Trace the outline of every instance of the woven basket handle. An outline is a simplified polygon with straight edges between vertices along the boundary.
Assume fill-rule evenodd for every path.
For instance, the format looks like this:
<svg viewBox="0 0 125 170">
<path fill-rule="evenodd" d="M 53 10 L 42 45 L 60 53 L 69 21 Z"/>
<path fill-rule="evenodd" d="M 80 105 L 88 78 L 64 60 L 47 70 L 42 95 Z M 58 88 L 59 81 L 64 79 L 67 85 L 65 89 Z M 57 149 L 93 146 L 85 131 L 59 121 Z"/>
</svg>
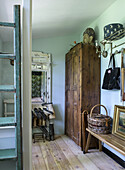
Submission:
<svg viewBox="0 0 125 170">
<path fill-rule="evenodd" d="M 107 110 L 105 106 L 100 104 L 96 104 L 98 105 L 93 106 L 90 112 L 90 118 L 92 115 L 92 113 L 95 108 L 99 106 L 101 106 L 105 109 L 106 113 L 106 116 L 108 116 L 108 114 Z"/>
</svg>

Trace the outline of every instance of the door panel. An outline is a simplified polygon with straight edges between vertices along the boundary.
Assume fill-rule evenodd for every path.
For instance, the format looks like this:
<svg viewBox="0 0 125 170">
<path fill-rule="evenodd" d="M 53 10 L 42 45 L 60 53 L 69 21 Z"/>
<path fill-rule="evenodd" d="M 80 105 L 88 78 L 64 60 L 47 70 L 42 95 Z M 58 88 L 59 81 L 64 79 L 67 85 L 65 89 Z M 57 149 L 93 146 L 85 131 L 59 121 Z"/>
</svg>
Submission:
<svg viewBox="0 0 125 170">
<path fill-rule="evenodd" d="M 95 47 L 90 45 L 87 45 L 83 47 L 83 56 L 82 73 L 82 85 L 83 91 L 82 95 L 83 101 L 82 99 L 83 110 L 87 110 L 90 111 L 93 106 L 99 103 L 100 103 L 100 60 L 97 55 L 95 49 Z M 99 110 L 99 108 L 96 108 L 94 111 L 98 112 Z"/>
<path fill-rule="evenodd" d="M 76 143 L 79 145 L 79 141 L 80 127 L 81 126 L 79 122 L 79 118 L 81 115 L 80 116 L 79 106 L 80 102 L 79 100 L 80 92 L 79 88 L 80 84 L 79 86 L 80 80 L 80 60 L 79 53 L 79 49 L 78 47 L 75 51 L 75 53 L 73 55 L 73 82 L 72 86 L 73 94 L 73 117 L 74 121 L 73 128 L 73 139 L 75 142 Z"/>
<path fill-rule="evenodd" d="M 66 63 L 65 67 L 66 71 L 65 76 L 65 131 L 66 135 L 67 135 L 72 138 L 72 134 L 73 134 L 72 130 L 73 122 L 72 113 L 73 115 L 73 109 L 71 104 L 72 100 L 72 91 L 69 89 L 71 89 L 72 75 L 71 77 L 72 73 L 72 58 L 70 53 L 66 55 Z"/>
</svg>

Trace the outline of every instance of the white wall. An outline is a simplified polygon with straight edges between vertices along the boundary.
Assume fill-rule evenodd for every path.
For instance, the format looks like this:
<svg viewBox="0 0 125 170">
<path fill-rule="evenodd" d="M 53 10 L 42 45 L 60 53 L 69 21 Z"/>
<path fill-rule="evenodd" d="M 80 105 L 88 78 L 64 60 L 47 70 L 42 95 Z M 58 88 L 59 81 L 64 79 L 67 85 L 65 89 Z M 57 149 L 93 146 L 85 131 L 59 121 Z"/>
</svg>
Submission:
<svg viewBox="0 0 125 170">
<path fill-rule="evenodd" d="M 65 55 L 69 50 L 71 48 L 70 44 L 73 44 L 74 41 L 79 42 L 79 36 L 77 35 L 71 35 L 73 36 L 58 37 L 42 39 L 33 39 L 32 47 L 33 51 L 41 51 L 49 53 L 53 54 L 52 55 L 52 102 L 53 102 L 56 115 L 55 123 L 55 133 L 58 134 L 64 134 L 65 116 Z"/>
<path fill-rule="evenodd" d="M 31 63 L 32 45 L 32 0 L 26 0 L 28 1 L 23 0 L 23 6 L 22 25 L 22 31 L 21 29 L 22 35 L 22 49 L 23 53 L 22 64 L 22 86 L 22 100 L 23 126 L 22 132 L 23 136 L 22 135 L 23 141 L 23 169 L 26 170 L 32 170 L 32 136 L 31 121 L 32 117 L 31 116 Z"/>
<path fill-rule="evenodd" d="M 103 29 L 105 25 L 112 23 L 120 23 L 124 25 L 125 28 L 125 14 L 124 10 L 125 4 L 125 0 L 118 0 L 110 6 L 99 18 L 92 23 L 91 24 L 89 27 L 91 27 L 95 30 L 97 37 L 99 41 L 99 42 L 104 39 L 104 33 Z M 113 118 L 114 110 L 114 105 L 123 105 L 123 103 L 121 101 L 120 90 L 105 90 L 101 89 L 101 104 L 105 105 L 107 107 L 109 115 Z M 102 85 L 103 79 L 106 68 L 107 70 L 109 59 L 109 54 L 107 58 L 105 58 L 101 56 L 101 87 Z M 119 54 L 115 56 L 116 60 L 116 66 L 121 66 L 121 54 Z M 115 41 L 113 44 L 113 46 L 120 43 L 125 42 L 125 37 L 120 40 Z M 125 159 L 122 155 L 117 152 L 114 151 L 114 150 L 107 146 L 107 148 L 108 148 L 119 156 L 123 159 L 125 160 Z M 114 49 L 113 53 L 116 49 L 119 50 L 124 47 L 125 49 L 125 45 L 124 45 Z M 107 46 L 108 52 L 110 54 L 109 46 L 108 48 Z M 103 112 L 105 111 L 103 110 L 102 110 Z"/>
</svg>

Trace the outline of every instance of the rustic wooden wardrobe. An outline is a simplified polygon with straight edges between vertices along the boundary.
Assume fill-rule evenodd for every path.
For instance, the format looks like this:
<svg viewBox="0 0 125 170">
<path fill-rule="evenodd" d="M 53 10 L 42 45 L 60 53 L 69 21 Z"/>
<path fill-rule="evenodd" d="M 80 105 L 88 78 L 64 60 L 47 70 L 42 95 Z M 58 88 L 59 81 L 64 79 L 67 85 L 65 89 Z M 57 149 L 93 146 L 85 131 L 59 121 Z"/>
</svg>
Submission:
<svg viewBox="0 0 125 170">
<path fill-rule="evenodd" d="M 81 126 L 82 122 L 81 117 L 81 113 L 85 110 L 90 111 L 92 107 L 96 104 L 100 103 L 100 59 L 96 53 L 95 45 L 91 45 L 87 44 L 83 45 L 83 43 L 80 43 L 76 45 L 66 54 L 65 65 L 66 72 L 65 73 L 65 134 L 71 138 L 74 142 L 80 146 L 81 146 Z"/>
</svg>

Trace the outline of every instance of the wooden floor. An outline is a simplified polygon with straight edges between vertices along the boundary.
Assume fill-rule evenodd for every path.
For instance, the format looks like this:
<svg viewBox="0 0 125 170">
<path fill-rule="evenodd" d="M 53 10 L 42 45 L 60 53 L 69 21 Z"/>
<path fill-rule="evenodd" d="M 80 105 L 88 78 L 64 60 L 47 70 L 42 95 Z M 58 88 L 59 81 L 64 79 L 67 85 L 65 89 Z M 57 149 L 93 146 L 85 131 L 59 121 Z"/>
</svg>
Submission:
<svg viewBox="0 0 125 170">
<path fill-rule="evenodd" d="M 53 141 L 39 142 L 35 142 L 37 143 L 33 144 L 32 152 L 32 156 L 33 170 L 80 170 L 118 170 L 125 169 L 122 167 L 104 153 L 96 150 L 92 151 L 91 149 L 91 153 L 83 154 L 79 146 L 76 145 L 71 139 L 64 135 L 65 136 L 59 136 Z"/>
</svg>

